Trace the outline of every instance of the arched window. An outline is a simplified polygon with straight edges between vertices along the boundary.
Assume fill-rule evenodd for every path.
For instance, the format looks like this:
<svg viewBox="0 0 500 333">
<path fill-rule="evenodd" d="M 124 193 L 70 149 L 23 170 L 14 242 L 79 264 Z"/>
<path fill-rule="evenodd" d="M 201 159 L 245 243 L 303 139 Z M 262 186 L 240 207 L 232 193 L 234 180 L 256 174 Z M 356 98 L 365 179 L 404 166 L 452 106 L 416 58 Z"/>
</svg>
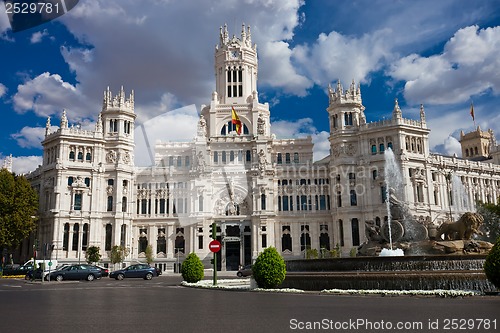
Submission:
<svg viewBox="0 0 500 333">
<path fill-rule="evenodd" d="M 70 228 L 69 223 L 65 223 L 64 225 L 63 242 L 63 249 L 64 251 L 68 251 L 69 241 L 69 232 Z"/>
<path fill-rule="evenodd" d="M 68 186 L 71 186 L 72 185 L 74 181 L 74 177 L 70 176 L 69 178 L 68 176 Z"/>
<path fill-rule="evenodd" d="M 108 211 L 113 211 L 113 196 L 108 196 L 107 199 L 107 211 L 110 212 Z"/>
<path fill-rule="evenodd" d="M 282 233 L 283 231 L 282 238 L 282 252 L 289 251 L 291 252 L 292 250 L 292 239 L 290 233 L 290 226 L 286 225 L 288 226 L 282 226 Z"/>
<path fill-rule="evenodd" d="M 235 134 L 236 132 L 236 124 L 233 124 L 231 120 L 230 120 L 222 126 L 220 133 L 221 135 L 225 136 L 230 134 L 234 132 Z M 249 134 L 249 130 L 246 124 L 242 123 L 242 129 L 241 134 L 243 135 L 247 135 Z"/>
<path fill-rule="evenodd" d="M 88 177 L 87 176 L 84 180 L 85 185 L 88 187 L 90 187 L 90 178 Z"/>
<path fill-rule="evenodd" d="M 246 162 L 251 162 L 251 152 L 250 150 L 246 150 Z"/>
<path fill-rule="evenodd" d="M 75 153 L 74 151 L 70 151 L 69 155 L 69 159 L 74 161 L 75 159 Z"/>
<path fill-rule="evenodd" d="M 78 250 L 79 232 L 79 224 L 77 223 L 75 223 L 73 229 L 72 249 L 73 251 L 77 251 Z"/>
<path fill-rule="evenodd" d="M 92 153 L 88 152 L 86 154 L 86 161 L 89 161 L 90 162 L 92 158 L 91 154 Z"/>
<path fill-rule="evenodd" d="M 320 249 L 323 249 L 330 250 L 330 238 L 327 232 L 324 232 L 320 234 L 319 241 L 320 245 Z"/>
<path fill-rule="evenodd" d="M 111 250 L 112 236 L 112 225 L 110 224 L 106 224 L 105 231 L 105 251 L 109 251 Z"/>
<path fill-rule="evenodd" d="M 357 206 L 357 195 L 355 190 L 351 190 L 350 193 L 350 202 L 351 206 Z"/>
<path fill-rule="evenodd" d="M 87 250 L 88 244 L 89 228 L 89 224 L 87 223 L 86 222 L 83 226 L 82 244 L 82 250 L 85 251 Z"/>
<path fill-rule="evenodd" d="M 120 245 L 124 247 L 125 247 L 126 235 L 126 233 L 127 225 L 123 224 L 121 226 L 120 241 Z"/>
<path fill-rule="evenodd" d="M 78 152 L 78 159 L 79 161 L 83 161 L 83 152 Z"/>
<path fill-rule="evenodd" d="M 338 220 L 339 230 L 340 245 L 341 247 L 345 246 L 344 236 L 344 232 L 343 221 L 340 219 Z"/>
<path fill-rule="evenodd" d="M 157 254 L 161 253 L 166 254 L 166 240 L 165 236 L 163 236 L 159 236 L 157 240 Z M 164 235 L 164 229 L 159 229 L 162 230 L 163 230 L 163 235 Z"/>
<path fill-rule="evenodd" d="M 309 233 L 309 225 L 301 225 L 301 237 L 300 241 L 301 247 L 301 251 L 312 248 L 311 247 L 311 239 Z"/>
<path fill-rule="evenodd" d="M 359 224 L 359 223 L 357 218 L 353 218 L 351 221 L 352 235 L 353 246 L 359 246 L 360 244 Z"/>
</svg>

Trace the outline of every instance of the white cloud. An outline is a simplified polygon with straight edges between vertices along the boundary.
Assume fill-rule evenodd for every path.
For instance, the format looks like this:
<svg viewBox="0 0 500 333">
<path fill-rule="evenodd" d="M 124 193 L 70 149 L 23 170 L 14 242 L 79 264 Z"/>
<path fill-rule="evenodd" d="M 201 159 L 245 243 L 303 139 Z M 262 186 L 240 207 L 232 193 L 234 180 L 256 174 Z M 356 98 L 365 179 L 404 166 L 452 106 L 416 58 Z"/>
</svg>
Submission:
<svg viewBox="0 0 500 333">
<path fill-rule="evenodd" d="M 6 93 L 8 89 L 4 84 L 0 83 L 0 98 L 3 97 Z"/>
<path fill-rule="evenodd" d="M 302 65 L 307 71 L 309 77 L 317 84 L 321 86 L 325 86 L 333 80 L 339 79 L 343 82 L 350 82 L 353 78 L 358 82 L 369 82 L 369 74 L 380 69 L 384 63 L 385 58 L 390 56 L 390 50 L 392 45 L 388 42 L 391 31 L 385 29 L 369 34 L 365 34 L 360 38 L 344 36 L 336 32 L 331 32 L 327 35 L 322 33 L 312 46 L 299 46 L 294 49 L 294 59 Z"/>
<path fill-rule="evenodd" d="M 318 131 L 314 126 L 311 118 L 303 118 L 296 121 L 279 120 L 271 122 L 271 132 L 276 135 L 276 137 L 280 139 L 299 138 L 303 138 L 311 135 L 314 144 L 313 155 L 314 162 L 315 161 L 319 160 L 329 155 L 330 147 L 329 140 L 328 142 L 329 133 L 325 131 L 318 132 Z"/>
<path fill-rule="evenodd" d="M 10 135 L 12 138 L 16 140 L 19 146 L 23 148 L 42 148 L 41 142 L 45 137 L 45 127 L 31 127 L 25 126 L 18 132 Z M 58 127 L 56 126 L 51 126 L 51 132 L 57 131 Z"/>
<path fill-rule="evenodd" d="M 459 30 L 446 44 L 442 54 L 425 57 L 413 54 L 403 58 L 392 66 L 389 74 L 396 79 L 406 81 L 404 93 L 405 99 L 411 103 L 451 104 L 468 101 L 473 95 L 482 94 L 489 90 L 496 94 L 500 93 L 500 60 L 497 56 L 500 52 L 500 27 L 479 29 L 476 25 Z"/>
<path fill-rule="evenodd" d="M 10 23 L 8 17 L 5 10 L 0 10 L 0 35 L 2 35 L 1 39 L 5 39 L 5 33 L 9 28 L 10 30 Z"/>
<path fill-rule="evenodd" d="M 451 156 L 456 155 L 460 157 L 461 155 L 461 146 L 459 141 L 455 138 L 451 136 L 450 136 L 445 140 L 444 144 L 445 154 Z"/>
<path fill-rule="evenodd" d="M 60 114 L 63 109 L 67 109 L 68 117 L 76 120 L 91 117 L 95 117 L 98 113 L 99 108 L 87 99 L 80 91 L 77 86 L 74 86 L 67 82 L 63 81 L 60 75 L 46 72 L 18 86 L 17 92 L 13 98 L 14 108 L 17 112 L 22 114 L 32 110 L 39 116 L 44 117 L 55 114 Z"/>
<path fill-rule="evenodd" d="M 44 31 L 40 31 L 33 33 L 30 39 L 30 42 L 33 44 L 40 43 L 44 37 L 49 35 L 47 29 L 42 30 Z"/>
<path fill-rule="evenodd" d="M 148 166 L 154 164 L 155 144 L 159 142 L 180 141 L 191 141 L 195 138 L 199 116 L 195 106 L 190 105 L 182 108 L 169 111 L 155 117 L 143 123 L 135 128 L 135 148 L 134 152 L 135 158 L 135 164 L 138 166 Z"/>
<path fill-rule="evenodd" d="M 248 0 L 241 2 L 230 0 L 210 2 L 185 1 L 181 2 L 161 1 L 150 2 L 147 6 L 137 1 L 99 0 L 86 1 L 82 0 L 73 10 L 60 19 L 85 46 L 79 48 L 63 47 L 61 51 L 64 58 L 74 72 L 82 94 L 95 101 L 100 100 L 101 94 L 96 87 L 117 87 L 121 85 L 137 91 L 136 98 L 137 105 L 159 101 L 166 90 L 173 95 L 180 105 L 208 103 L 215 86 L 213 78 L 213 59 L 214 45 L 219 42 L 219 26 L 224 24 L 230 17 L 229 32 L 238 36 L 243 22 L 251 25 L 253 41 L 259 45 L 260 58 L 259 83 L 302 96 L 312 83 L 297 71 L 291 62 L 291 52 L 286 40 L 290 40 L 300 20 L 298 10 L 303 3 L 298 0 Z"/>
<path fill-rule="evenodd" d="M 16 174 L 25 174 L 33 171 L 42 164 L 42 156 L 16 156 L 18 157 L 12 156 L 12 171 Z M 1 158 L 0 161 L 0 167 L 3 165 L 5 158 Z"/>
</svg>

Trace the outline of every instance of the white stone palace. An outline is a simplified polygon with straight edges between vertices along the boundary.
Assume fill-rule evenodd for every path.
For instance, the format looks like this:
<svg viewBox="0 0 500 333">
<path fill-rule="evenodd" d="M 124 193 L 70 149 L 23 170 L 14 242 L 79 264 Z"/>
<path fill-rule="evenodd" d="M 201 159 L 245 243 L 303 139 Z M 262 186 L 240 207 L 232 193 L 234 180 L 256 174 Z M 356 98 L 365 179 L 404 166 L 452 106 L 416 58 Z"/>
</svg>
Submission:
<svg viewBox="0 0 500 333">
<path fill-rule="evenodd" d="M 312 138 L 277 139 L 271 132 L 269 103 L 260 103 L 257 91 L 258 65 L 256 44 L 252 44 L 250 28 L 243 26 L 240 38 L 230 37 L 226 27 L 220 29 L 220 40 L 215 49 L 215 88 L 209 104 L 202 106 L 196 136 L 192 142 L 162 142 L 155 146 L 155 166 L 138 168 L 134 164 L 134 94 L 126 95 L 123 89 L 115 96 L 107 89 L 104 93 L 103 106 L 93 132 L 69 125 L 65 112 L 62 116 L 59 129 L 53 133 L 48 118 L 43 146 L 43 165 L 28 176 L 40 195 L 38 240 L 53 246 L 51 257 L 61 262 L 83 261 L 87 246 L 99 246 L 104 263 L 110 263 L 110 249 L 116 245 L 123 245 L 130 250 L 125 262 L 145 261 L 145 248 L 151 244 L 156 267 L 169 271 L 190 252 L 195 252 L 208 266 L 212 255 L 208 247 L 213 222 L 217 223 L 217 236 L 223 245 L 218 262 L 221 270 L 236 270 L 239 265 L 251 263 L 264 248 L 274 246 L 287 258 L 303 258 L 306 247 L 323 251 L 339 248 L 344 256 L 366 240 L 365 221 L 373 221 L 379 226 L 387 219 L 384 177 L 384 150 L 393 149 L 404 180 L 404 198 L 416 219 L 426 225 L 440 223 L 469 209 L 463 202 L 454 202 L 453 193 L 461 187 L 470 201 L 496 202 L 500 196 L 500 150 L 491 131 L 475 131 L 461 135 L 462 157 L 449 157 L 430 153 L 425 112 L 422 105 L 418 120 L 405 119 L 396 99 L 391 119 L 367 123 L 359 85 L 352 84 L 345 88 L 340 83 L 328 89 L 329 105 L 325 104 L 330 125 L 330 156 L 314 163 Z M 231 121 L 233 107 L 241 122 L 241 134 L 236 133 L 236 125 Z"/>
</svg>

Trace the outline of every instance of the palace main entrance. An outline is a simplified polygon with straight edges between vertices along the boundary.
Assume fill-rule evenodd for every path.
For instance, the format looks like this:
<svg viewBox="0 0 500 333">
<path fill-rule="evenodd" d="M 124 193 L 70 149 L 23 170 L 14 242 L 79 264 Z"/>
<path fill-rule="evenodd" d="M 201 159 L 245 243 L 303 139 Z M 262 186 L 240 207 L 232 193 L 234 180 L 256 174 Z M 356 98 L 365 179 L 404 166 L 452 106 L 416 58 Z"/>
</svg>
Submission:
<svg viewBox="0 0 500 333">
<path fill-rule="evenodd" d="M 240 265 L 244 265 L 251 264 L 251 232 L 250 221 L 237 222 L 233 221 L 220 221 L 216 223 L 221 226 L 220 240 L 218 235 L 217 235 L 222 244 L 222 249 L 220 253 L 220 257 L 218 266 L 218 270 L 229 271 L 237 271 Z"/>
</svg>

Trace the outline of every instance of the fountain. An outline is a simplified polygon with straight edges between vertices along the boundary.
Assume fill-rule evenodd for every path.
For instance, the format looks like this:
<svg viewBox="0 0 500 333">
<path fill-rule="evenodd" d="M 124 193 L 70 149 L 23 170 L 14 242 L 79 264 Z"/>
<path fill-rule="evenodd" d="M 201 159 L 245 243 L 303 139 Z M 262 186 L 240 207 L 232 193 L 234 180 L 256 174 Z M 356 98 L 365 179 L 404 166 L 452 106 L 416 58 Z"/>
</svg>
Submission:
<svg viewBox="0 0 500 333">
<path fill-rule="evenodd" d="M 483 220 L 481 215 L 473 212 L 467 212 L 456 222 L 443 224 L 435 230 L 437 237 L 445 236 L 443 241 L 430 239 L 427 227 L 413 217 L 407 205 L 403 200 L 403 183 L 399 167 L 391 149 L 386 149 L 385 154 L 385 166 L 384 171 L 386 191 L 386 204 L 388 220 L 380 228 L 372 221 L 366 221 L 366 235 L 368 240 L 358 248 L 358 257 L 308 260 L 286 260 L 287 275 L 281 287 L 309 290 L 342 289 L 427 290 L 437 289 L 486 291 L 496 289 L 487 279 L 483 271 L 485 256 L 492 244 L 471 239 L 474 234 L 480 233 L 479 228 Z M 471 208 L 465 190 L 458 177 L 450 177 L 453 188 L 453 197 L 456 204 L 456 214 Z"/>
</svg>

